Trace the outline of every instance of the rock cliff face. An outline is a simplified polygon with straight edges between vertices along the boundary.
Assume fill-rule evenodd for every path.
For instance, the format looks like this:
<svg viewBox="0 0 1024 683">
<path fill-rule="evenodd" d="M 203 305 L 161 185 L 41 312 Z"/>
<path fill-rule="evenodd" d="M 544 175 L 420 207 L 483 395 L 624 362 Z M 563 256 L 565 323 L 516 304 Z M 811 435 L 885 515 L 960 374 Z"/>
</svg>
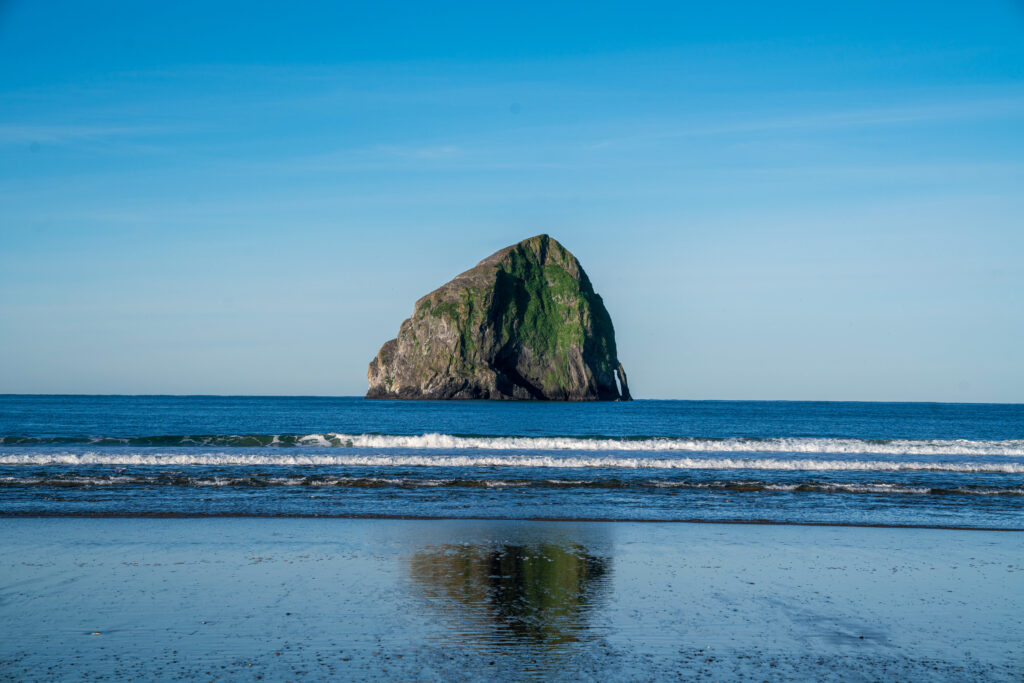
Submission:
<svg viewBox="0 0 1024 683">
<path fill-rule="evenodd" d="M 368 367 L 369 398 L 414 399 L 524 399 L 574 401 L 630 399 L 624 371 L 618 360 L 611 318 L 576 258 L 553 238 L 541 234 L 501 250 L 416 302 L 413 315 L 402 323 L 398 337 L 385 343 Z"/>
</svg>

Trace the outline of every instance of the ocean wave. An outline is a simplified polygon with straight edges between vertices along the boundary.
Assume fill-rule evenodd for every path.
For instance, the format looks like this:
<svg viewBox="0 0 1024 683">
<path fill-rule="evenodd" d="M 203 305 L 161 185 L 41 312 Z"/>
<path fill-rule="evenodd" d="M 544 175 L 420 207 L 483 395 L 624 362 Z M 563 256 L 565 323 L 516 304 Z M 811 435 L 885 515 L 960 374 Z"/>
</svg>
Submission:
<svg viewBox="0 0 1024 683">
<path fill-rule="evenodd" d="M 349 454 L 315 455 L 310 454 L 182 453 L 130 453 L 115 451 L 95 451 L 83 453 L 70 452 L 20 453 L 0 455 L 0 465 L 65 465 L 78 466 L 101 465 L 140 466 L 320 466 L 476 468 L 483 467 L 640 469 L 670 470 L 783 470 L 828 471 L 919 471 L 1024 474 L 1024 463 L 1010 462 L 985 463 L 959 462 L 848 460 L 804 458 L 785 459 L 773 458 L 658 457 L 517 455 L 459 455 L 421 454 L 384 455 Z"/>
<path fill-rule="evenodd" d="M 705 482 L 648 480 L 628 481 L 617 479 L 582 480 L 578 479 L 482 479 L 460 478 L 274 476 L 192 476 L 174 474 L 170 475 L 114 475 L 110 476 L 76 475 L 15 477 L 0 475 L 0 487 L 40 487 L 73 488 L 138 486 L 229 487 L 388 488 L 465 488 L 646 489 L 701 490 L 743 493 L 770 492 L 803 493 L 836 493 L 894 495 L 1024 496 L 1024 487 L 960 486 L 938 487 L 885 482 L 846 483 L 813 481 L 782 483 L 753 480 L 726 480 Z"/>
<path fill-rule="evenodd" d="M 446 450 L 583 451 L 734 453 L 782 453 L 836 455 L 981 456 L 1024 456 L 1024 440 L 938 440 L 829 438 L 807 437 L 750 438 L 659 437 L 628 437 L 624 438 L 555 436 L 545 437 L 513 436 L 469 436 L 435 433 L 412 435 L 375 434 L 348 434 L 327 432 L 310 434 L 248 435 L 195 435 L 128 437 L 46 437 L 0 436 L 0 446 L 84 445 L 94 447 L 121 446 L 158 447 L 236 447 L 277 448 L 310 447 L 365 449 Z"/>
</svg>

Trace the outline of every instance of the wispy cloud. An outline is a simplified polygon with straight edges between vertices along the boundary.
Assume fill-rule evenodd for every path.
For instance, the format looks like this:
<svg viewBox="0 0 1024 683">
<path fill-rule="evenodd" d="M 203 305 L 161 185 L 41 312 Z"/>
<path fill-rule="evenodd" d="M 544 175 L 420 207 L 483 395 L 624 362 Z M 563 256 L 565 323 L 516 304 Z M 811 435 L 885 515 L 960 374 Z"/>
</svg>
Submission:
<svg viewBox="0 0 1024 683">
<path fill-rule="evenodd" d="M 428 160 L 449 159 L 455 157 L 462 151 L 459 147 L 452 145 L 418 146 L 407 146 L 383 145 L 376 149 L 386 155 L 407 159 L 417 159 Z"/>
<path fill-rule="evenodd" d="M 106 140 L 113 138 L 128 138 L 141 137 L 166 131 L 162 127 L 142 126 L 115 126 L 0 124 L 0 145 L 45 144 L 59 145 L 80 142 L 92 142 Z"/>
<path fill-rule="evenodd" d="M 930 122 L 1024 115 L 1024 96 L 962 102 L 880 108 L 850 109 L 838 111 L 825 111 L 809 115 L 787 116 L 742 120 L 719 124 L 683 126 L 656 131 L 647 134 L 605 139 L 585 145 L 587 149 L 599 149 L 621 145 L 683 138 L 774 131 L 819 130 L 886 126 Z"/>
</svg>

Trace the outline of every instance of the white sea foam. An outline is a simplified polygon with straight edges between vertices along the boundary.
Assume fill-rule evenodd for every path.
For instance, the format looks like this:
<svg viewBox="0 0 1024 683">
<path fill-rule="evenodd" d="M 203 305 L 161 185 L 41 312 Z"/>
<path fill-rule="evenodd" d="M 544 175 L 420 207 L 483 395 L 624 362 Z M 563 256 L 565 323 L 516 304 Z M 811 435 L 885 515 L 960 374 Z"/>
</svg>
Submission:
<svg viewBox="0 0 1024 683">
<path fill-rule="evenodd" d="M 641 438 L 509 437 L 478 437 L 431 433 L 419 435 L 390 435 L 329 433 L 306 435 L 297 440 L 303 445 L 345 447 L 371 449 L 424 449 L 447 450 L 458 449 L 531 451 L 536 450 L 627 451 L 728 453 L 861 454 L 896 455 L 987 455 L 1024 456 L 1024 440 L 990 441 L 954 440 L 870 440 L 846 438 L 732 438 L 720 439 L 698 438 Z"/>
<path fill-rule="evenodd" d="M 966 462 L 891 461 L 800 458 L 789 459 L 777 458 L 651 457 L 550 455 L 483 455 L 399 454 L 395 455 L 275 453 L 250 454 L 225 452 L 207 453 L 128 453 L 113 451 L 93 451 L 82 453 L 20 453 L 0 455 L 0 465 L 23 465 L 220 466 L 278 465 L 283 466 L 449 467 L 594 468 L 615 469 L 689 470 L 694 469 L 737 470 L 875 471 L 932 471 L 1024 474 L 1024 463 L 1012 462 L 986 463 Z"/>
<path fill-rule="evenodd" d="M 274 448 L 307 447 L 377 450 L 389 449 L 412 450 L 452 450 L 670 452 L 762 454 L 782 453 L 834 455 L 875 455 L 1024 456 L 1024 440 L 939 440 L 828 438 L 816 437 L 741 438 L 665 437 L 592 437 L 549 436 L 541 437 L 517 436 L 462 436 L 438 433 L 407 435 L 327 433 L 310 434 L 107 437 L 36 439 L 21 437 L 0 437 L 0 449 L 81 444 L 87 447 L 221 447 Z"/>
</svg>

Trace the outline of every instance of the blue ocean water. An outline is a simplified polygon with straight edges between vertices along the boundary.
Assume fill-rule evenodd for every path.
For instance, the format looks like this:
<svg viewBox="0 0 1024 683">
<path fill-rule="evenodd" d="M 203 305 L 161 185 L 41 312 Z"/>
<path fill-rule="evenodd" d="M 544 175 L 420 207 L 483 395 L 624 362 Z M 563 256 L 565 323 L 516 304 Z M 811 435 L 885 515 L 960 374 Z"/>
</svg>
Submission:
<svg viewBox="0 0 1024 683">
<path fill-rule="evenodd" d="M 355 398 L 0 395 L 0 515 L 83 516 L 372 516 L 739 521 L 1024 529 L 1024 405 L 988 404 L 687 401 L 568 404 L 527 402 L 389 402 Z"/>
</svg>

